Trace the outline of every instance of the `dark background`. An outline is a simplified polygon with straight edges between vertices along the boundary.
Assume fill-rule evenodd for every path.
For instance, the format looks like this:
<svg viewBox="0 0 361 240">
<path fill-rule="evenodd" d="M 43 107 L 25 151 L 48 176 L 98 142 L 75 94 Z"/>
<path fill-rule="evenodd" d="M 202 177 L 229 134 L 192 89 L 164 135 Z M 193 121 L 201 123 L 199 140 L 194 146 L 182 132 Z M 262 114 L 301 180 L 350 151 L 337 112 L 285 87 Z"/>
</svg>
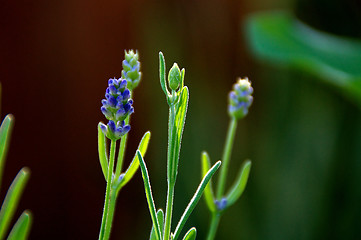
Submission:
<svg viewBox="0 0 361 240">
<path fill-rule="evenodd" d="M 142 78 L 141 83 L 135 91 L 135 101 L 126 159 L 129 163 L 144 132 L 150 130 L 152 135 L 146 159 L 150 173 L 157 208 L 165 208 L 166 188 L 167 104 L 159 83 L 158 70 L 158 52 L 163 50 L 168 68 L 175 62 L 186 69 L 185 84 L 190 88 L 190 100 L 182 147 L 173 221 L 175 225 L 200 181 L 200 152 L 207 149 L 213 162 L 221 157 L 228 122 L 227 109 L 227 94 L 237 77 L 249 76 L 255 89 L 253 105 L 248 116 L 239 123 L 228 184 L 233 179 L 238 168 L 245 158 L 254 160 L 249 183 L 242 199 L 224 215 L 219 230 L 219 239 L 357 239 L 359 235 L 360 211 L 360 144 L 361 129 L 356 127 L 360 121 L 359 108 L 345 100 L 329 87 L 309 79 L 307 75 L 287 69 L 277 69 L 255 62 L 244 40 L 243 21 L 252 12 L 269 9 L 292 9 L 293 1 L 284 0 L 262 1 L 201 0 L 191 1 L 148 1 L 144 0 L 126 1 L 40 1 L 2 1 L 0 8 L 0 80 L 2 85 L 1 108 L 2 117 L 11 112 L 16 119 L 6 165 L 1 198 L 22 165 L 31 168 L 31 177 L 21 200 L 16 217 L 25 209 L 30 209 L 34 218 L 30 239 L 96 239 L 99 233 L 105 190 L 105 185 L 97 154 L 97 122 L 106 120 L 99 110 L 109 77 L 119 77 L 125 49 L 137 49 L 140 55 Z M 147 239 L 151 225 L 140 172 L 120 193 L 113 226 L 112 239 Z M 197 226 L 200 239 L 204 240 L 210 216 L 202 200 L 185 227 Z"/>
</svg>

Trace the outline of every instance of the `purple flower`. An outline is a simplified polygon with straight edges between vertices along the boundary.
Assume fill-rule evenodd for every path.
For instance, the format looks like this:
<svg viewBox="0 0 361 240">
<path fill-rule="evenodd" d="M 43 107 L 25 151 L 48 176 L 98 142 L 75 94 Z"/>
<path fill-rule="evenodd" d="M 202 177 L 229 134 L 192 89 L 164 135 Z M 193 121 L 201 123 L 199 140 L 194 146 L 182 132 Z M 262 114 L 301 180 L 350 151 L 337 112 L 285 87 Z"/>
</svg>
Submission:
<svg viewBox="0 0 361 240">
<path fill-rule="evenodd" d="M 120 78 L 118 79 L 114 78 L 108 80 L 108 87 L 106 90 L 105 98 L 101 102 L 102 104 L 101 111 L 104 115 L 109 121 L 107 125 L 103 124 L 101 125 L 101 129 L 108 138 L 117 140 L 127 133 L 130 129 L 130 125 L 125 125 L 125 120 L 128 116 L 134 112 L 134 108 L 132 107 L 133 101 L 130 97 L 131 97 L 131 93 L 127 87 L 127 80 Z"/>
<path fill-rule="evenodd" d="M 247 115 L 249 107 L 250 107 L 253 101 L 252 92 L 253 94 L 253 89 L 250 82 L 249 82 L 248 78 L 244 78 L 246 79 L 240 79 L 234 84 L 233 89 L 229 94 L 229 100 L 228 111 L 231 117 L 235 117 L 236 119 L 240 119 Z"/>
</svg>

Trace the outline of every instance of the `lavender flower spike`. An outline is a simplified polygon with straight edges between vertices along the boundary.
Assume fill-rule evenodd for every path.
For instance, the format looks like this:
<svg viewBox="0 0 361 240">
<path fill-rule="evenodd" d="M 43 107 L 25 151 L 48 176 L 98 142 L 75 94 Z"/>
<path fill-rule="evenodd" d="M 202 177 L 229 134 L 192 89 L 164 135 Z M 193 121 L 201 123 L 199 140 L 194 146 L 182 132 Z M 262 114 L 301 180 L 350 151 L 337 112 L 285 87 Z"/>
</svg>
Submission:
<svg viewBox="0 0 361 240">
<path fill-rule="evenodd" d="M 122 74 L 122 78 L 126 79 L 128 83 L 128 88 L 132 91 L 137 87 L 140 81 L 141 76 L 140 67 L 140 63 L 138 60 L 139 56 L 137 51 L 135 54 L 133 50 L 128 50 L 130 51 L 125 51 L 125 61 L 124 59 L 122 63 L 123 69 Z"/>
<path fill-rule="evenodd" d="M 233 89 L 229 94 L 229 102 L 228 111 L 230 116 L 236 118 L 236 119 L 240 119 L 247 115 L 249 107 L 250 107 L 253 101 L 253 97 L 251 96 L 253 92 L 253 89 L 250 82 L 248 78 L 242 79 L 241 78 L 233 85 Z"/>
<path fill-rule="evenodd" d="M 127 86 L 127 80 L 121 78 L 117 79 L 115 78 L 113 79 L 109 79 L 108 83 L 108 87 L 106 90 L 105 99 L 101 100 L 102 104 L 101 110 L 104 115 L 109 121 L 107 125 L 103 124 L 101 125 L 101 129 L 106 136 L 110 139 L 117 140 L 129 132 L 130 126 L 125 124 L 125 120 L 128 116 L 134 112 L 134 108 L 132 107 L 133 101 L 130 97 L 130 92 Z"/>
</svg>

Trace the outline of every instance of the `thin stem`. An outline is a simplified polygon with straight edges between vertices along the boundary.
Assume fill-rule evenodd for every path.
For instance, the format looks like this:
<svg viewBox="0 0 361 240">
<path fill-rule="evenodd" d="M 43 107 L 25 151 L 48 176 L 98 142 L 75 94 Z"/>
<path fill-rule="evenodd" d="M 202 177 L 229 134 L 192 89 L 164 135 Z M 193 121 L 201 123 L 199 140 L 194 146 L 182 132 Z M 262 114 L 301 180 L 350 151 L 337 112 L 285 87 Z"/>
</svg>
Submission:
<svg viewBox="0 0 361 240">
<path fill-rule="evenodd" d="M 163 237 L 164 240 L 169 240 L 170 236 L 171 228 L 172 212 L 173 208 L 174 190 L 175 183 L 174 174 L 174 169 L 175 155 L 174 153 L 176 148 L 175 143 L 175 107 L 173 104 L 171 107 L 170 105 L 169 115 L 169 119 L 168 142 L 167 165 L 167 181 L 168 185 L 167 196 L 166 210 L 164 230 Z"/>
<path fill-rule="evenodd" d="M 116 142 L 115 140 L 111 140 L 110 155 L 109 160 L 107 184 L 104 205 L 102 220 L 101 227 L 99 235 L 99 240 L 106 240 L 105 236 L 106 234 L 109 238 L 109 233 L 107 234 L 106 233 L 108 230 L 110 233 L 110 229 L 106 229 L 106 225 L 108 214 L 109 208 L 109 204 L 111 192 L 112 179 L 114 164 L 115 156 Z"/>
<path fill-rule="evenodd" d="M 224 193 L 225 189 L 226 178 L 228 169 L 228 166 L 234 141 L 237 125 L 237 120 L 236 118 L 232 118 L 229 125 L 226 142 L 225 145 L 222 160 L 222 166 L 220 172 L 221 170 L 219 177 L 217 193 L 217 199 L 221 199 Z"/>
<path fill-rule="evenodd" d="M 212 217 L 209 230 L 207 240 L 213 240 L 215 237 L 219 223 L 220 219 L 221 216 L 219 212 L 214 212 L 213 214 L 212 212 Z"/>
<path fill-rule="evenodd" d="M 112 223 L 114 215 L 115 207 L 117 198 L 117 194 L 114 188 L 112 187 L 110 191 L 110 198 L 109 202 L 108 213 L 105 226 L 105 230 L 104 239 L 109 239 L 112 225 Z"/>
<path fill-rule="evenodd" d="M 174 192 L 174 185 L 168 184 L 167 200 L 166 209 L 165 224 L 164 228 L 164 232 L 163 236 L 164 236 L 163 240 L 168 240 L 170 239 L 171 223 L 173 206 Z"/>
<path fill-rule="evenodd" d="M 128 134 L 127 132 L 121 139 L 118 156 L 117 161 L 116 171 L 115 175 L 116 179 L 118 179 L 122 170 L 123 161 L 124 161 L 125 150 L 127 142 L 127 138 Z M 130 116 L 128 116 L 125 120 L 125 125 L 128 125 L 130 121 Z"/>
</svg>

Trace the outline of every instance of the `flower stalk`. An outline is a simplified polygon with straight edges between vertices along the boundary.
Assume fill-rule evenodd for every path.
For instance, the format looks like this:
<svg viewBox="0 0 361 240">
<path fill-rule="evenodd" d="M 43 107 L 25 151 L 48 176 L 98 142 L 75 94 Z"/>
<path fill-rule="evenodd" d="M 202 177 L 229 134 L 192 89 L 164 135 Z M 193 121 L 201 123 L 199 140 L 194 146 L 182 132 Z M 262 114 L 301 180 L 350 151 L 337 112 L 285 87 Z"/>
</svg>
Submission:
<svg viewBox="0 0 361 240">
<path fill-rule="evenodd" d="M 225 188 L 228 170 L 237 127 L 238 120 L 242 119 L 248 114 L 248 110 L 252 103 L 253 99 L 252 95 L 253 89 L 247 78 L 245 79 L 240 79 L 234 84 L 233 89 L 229 95 L 229 99 L 228 112 L 230 119 L 226 140 L 224 147 L 222 159 L 223 163 L 218 181 L 218 185 L 216 198 L 214 198 L 211 184 L 206 191 L 206 202 L 208 207 L 211 212 L 211 220 L 207 240 L 212 240 L 215 238 L 221 216 L 225 210 L 237 201 L 244 191 L 248 178 L 251 165 L 251 161 L 246 161 L 242 168 L 241 167 L 239 176 L 226 196 L 225 195 Z M 209 163 L 209 158 L 207 153 L 204 153 L 202 159 L 203 168 L 207 170 Z M 205 157 L 207 161 L 203 160 Z"/>
<path fill-rule="evenodd" d="M 99 240 L 108 240 L 110 236 L 118 194 L 122 187 L 132 178 L 139 166 L 139 161 L 136 155 L 125 173 L 121 173 L 123 164 L 128 134 L 130 130 L 130 115 L 134 112 L 132 96 L 132 92 L 138 84 L 140 80 L 141 74 L 139 70 L 140 66 L 138 59 L 138 53 L 134 53 L 131 49 L 129 52 L 125 52 L 125 59 L 122 64 L 124 68 L 122 72 L 123 78 L 116 79 L 116 78 L 109 79 L 105 97 L 102 101 L 101 111 L 107 119 L 109 123 L 105 124 L 100 122 L 98 126 L 98 143 L 99 159 L 106 182 L 106 191 L 101 226 L 99 234 Z M 145 155 L 151 133 L 147 132 L 144 135 L 139 145 L 138 150 L 141 154 Z M 106 151 L 107 138 L 110 140 L 110 146 L 109 161 Z M 116 147 L 118 139 L 120 142 L 117 159 L 116 157 Z M 117 161 L 114 173 L 115 158 Z"/>
</svg>

